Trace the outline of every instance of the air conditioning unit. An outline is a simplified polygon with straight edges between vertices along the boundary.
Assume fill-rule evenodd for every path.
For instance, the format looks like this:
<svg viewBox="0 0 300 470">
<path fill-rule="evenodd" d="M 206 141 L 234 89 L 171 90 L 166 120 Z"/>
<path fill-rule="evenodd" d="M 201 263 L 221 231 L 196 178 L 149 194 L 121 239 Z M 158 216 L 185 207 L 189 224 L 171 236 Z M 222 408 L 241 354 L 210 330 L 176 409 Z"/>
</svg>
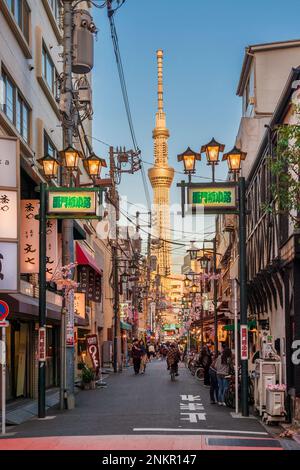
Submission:
<svg viewBox="0 0 300 470">
<path fill-rule="evenodd" d="M 230 232 L 234 231 L 235 227 L 235 216 L 230 214 L 226 214 L 225 216 L 224 214 L 224 231 Z"/>
</svg>

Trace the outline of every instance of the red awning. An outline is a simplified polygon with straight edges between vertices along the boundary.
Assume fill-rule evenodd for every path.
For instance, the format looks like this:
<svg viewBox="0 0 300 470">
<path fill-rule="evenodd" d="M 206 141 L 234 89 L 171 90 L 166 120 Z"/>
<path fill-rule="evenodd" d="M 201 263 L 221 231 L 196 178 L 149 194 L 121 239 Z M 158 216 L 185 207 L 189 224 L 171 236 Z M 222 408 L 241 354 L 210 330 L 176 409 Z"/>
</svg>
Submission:
<svg viewBox="0 0 300 470">
<path fill-rule="evenodd" d="M 77 242 L 76 245 L 76 260 L 78 265 L 87 265 L 93 268 L 98 274 L 103 275 L 103 270 L 97 266 L 96 262 L 86 249 L 83 247 Z"/>
</svg>

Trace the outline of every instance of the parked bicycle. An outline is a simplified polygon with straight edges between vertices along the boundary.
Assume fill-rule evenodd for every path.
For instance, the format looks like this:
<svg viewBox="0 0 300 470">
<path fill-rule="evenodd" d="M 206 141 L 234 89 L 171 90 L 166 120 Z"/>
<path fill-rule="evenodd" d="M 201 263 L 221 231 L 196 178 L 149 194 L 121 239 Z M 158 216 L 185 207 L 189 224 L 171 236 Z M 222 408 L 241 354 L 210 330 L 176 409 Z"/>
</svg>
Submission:
<svg viewBox="0 0 300 470">
<path fill-rule="evenodd" d="M 225 394 L 224 400 L 225 400 L 226 405 L 230 408 L 234 409 L 235 407 L 235 376 L 234 374 L 229 376 L 228 375 L 229 385 L 229 386 Z M 253 405 L 254 403 L 254 388 L 253 383 L 251 377 L 248 377 L 248 401 L 249 405 Z M 241 398 L 241 377 L 239 373 L 239 379 L 238 390 L 239 402 Z"/>
</svg>

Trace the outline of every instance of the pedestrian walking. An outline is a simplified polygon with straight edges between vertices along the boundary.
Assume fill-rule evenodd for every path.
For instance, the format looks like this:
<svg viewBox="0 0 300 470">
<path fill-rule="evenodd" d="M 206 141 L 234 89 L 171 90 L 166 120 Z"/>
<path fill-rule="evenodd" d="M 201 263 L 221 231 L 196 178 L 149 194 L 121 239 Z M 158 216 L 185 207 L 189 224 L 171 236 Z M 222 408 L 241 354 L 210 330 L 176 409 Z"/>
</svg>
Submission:
<svg viewBox="0 0 300 470">
<path fill-rule="evenodd" d="M 147 350 L 145 345 L 143 341 L 144 340 L 140 340 L 139 345 L 140 351 L 141 349 L 141 361 L 140 365 L 141 369 L 141 373 L 143 374 L 145 373 L 146 365 L 146 364 L 148 360 L 147 354 Z"/>
<path fill-rule="evenodd" d="M 140 347 L 139 348 L 139 343 L 138 339 L 136 339 L 133 341 L 132 350 L 132 356 L 134 369 L 135 375 L 138 375 L 140 370 L 141 365 L 141 361 L 142 351 Z"/>
<path fill-rule="evenodd" d="M 210 385 L 210 396 L 211 404 L 215 404 L 219 401 L 218 398 L 218 383 L 216 365 L 216 361 L 218 357 L 218 353 L 215 353 L 212 358 L 212 362 L 209 369 Z"/>
<path fill-rule="evenodd" d="M 176 343 L 172 343 L 169 348 L 167 355 L 167 368 L 168 370 L 173 368 L 175 371 L 175 375 L 178 376 L 178 364 L 180 360 L 180 353 L 178 347 Z"/>
<path fill-rule="evenodd" d="M 204 346 L 201 352 L 200 357 L 200 362 L 204 370 L 204 385 L 210 386 L 210 376 L 209 372 L 210 366 L 212 362 L 211 354 L 209 348 L 206 346 Z"/>
<path fill-rule="evenodd" d="M 153 344 L 150 344 L 148 348 L 149 352 L 149 361 L 151 361 L 151 359 L 155 357 L 155 348 Z"/>
<path fill-rule="evenodd" d="M 217 373 L 218 385 L 219 390 L 218 391 L 218 404 L 221 405 L 226 406 L 225 399 L 225 393 L 228 388 L 229 384 L 227 376 L 230 374 L 232 367 L 232 353 L 230 348 L 225 348 L 221 354 L 217 359 L 215 364 Z"/>
</svg>

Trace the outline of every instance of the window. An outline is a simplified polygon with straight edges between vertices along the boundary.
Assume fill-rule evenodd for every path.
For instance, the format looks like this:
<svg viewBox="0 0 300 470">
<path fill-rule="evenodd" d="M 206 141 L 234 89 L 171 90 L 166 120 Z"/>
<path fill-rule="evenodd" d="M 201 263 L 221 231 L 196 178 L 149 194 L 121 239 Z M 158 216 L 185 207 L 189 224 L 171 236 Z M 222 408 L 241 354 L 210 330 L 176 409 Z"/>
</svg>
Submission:
<svg viewBox="0 0 300 470">
<path fill-rule="evenodd" d="M 2 110 L 9 120 L 13 123 L 20 134 L 23 138 L 26 143 L 30 142 L 29 141 L 29 117 L 30 111 L 29 107 L 22 96 L 19 90 L 5 72 L 3 70 L 2 74 L 3 92 L 3 97 Z"/>
<path fill-rule="evenodd" d="M 59 17 L 61 5 L 61 1 L 59 0 L 48 0 L 48 2 L 53 12 L 53 14 L 57 22 L 59 21 Z"/>
<path fill-rule="evenodd" d="M 30 10 L 26 0 L 6 0 L 9 9 L 15 18 L 15 19 L 21 30 L 27 42 L 28 44 L 29 42 L 29 28 L 30 14 Z"/>
<path fill-rule="evenodd" d="M 57 158 L 57 151 L 55 147 L 48 136 L 46 132 L 44 132 L 44 155 L 48 155 L 52 157 Z"/>
<path fill-rule="evenodd" d="M 59 80 L 58 74 L 49 53 L 48 52 L 44 43 L 43 42 L 42 57 L 42 74 L 43 78 L 47 84 L 54 96 L 57 97 L 59 91 L 58 86 Z"/>
</svg>

